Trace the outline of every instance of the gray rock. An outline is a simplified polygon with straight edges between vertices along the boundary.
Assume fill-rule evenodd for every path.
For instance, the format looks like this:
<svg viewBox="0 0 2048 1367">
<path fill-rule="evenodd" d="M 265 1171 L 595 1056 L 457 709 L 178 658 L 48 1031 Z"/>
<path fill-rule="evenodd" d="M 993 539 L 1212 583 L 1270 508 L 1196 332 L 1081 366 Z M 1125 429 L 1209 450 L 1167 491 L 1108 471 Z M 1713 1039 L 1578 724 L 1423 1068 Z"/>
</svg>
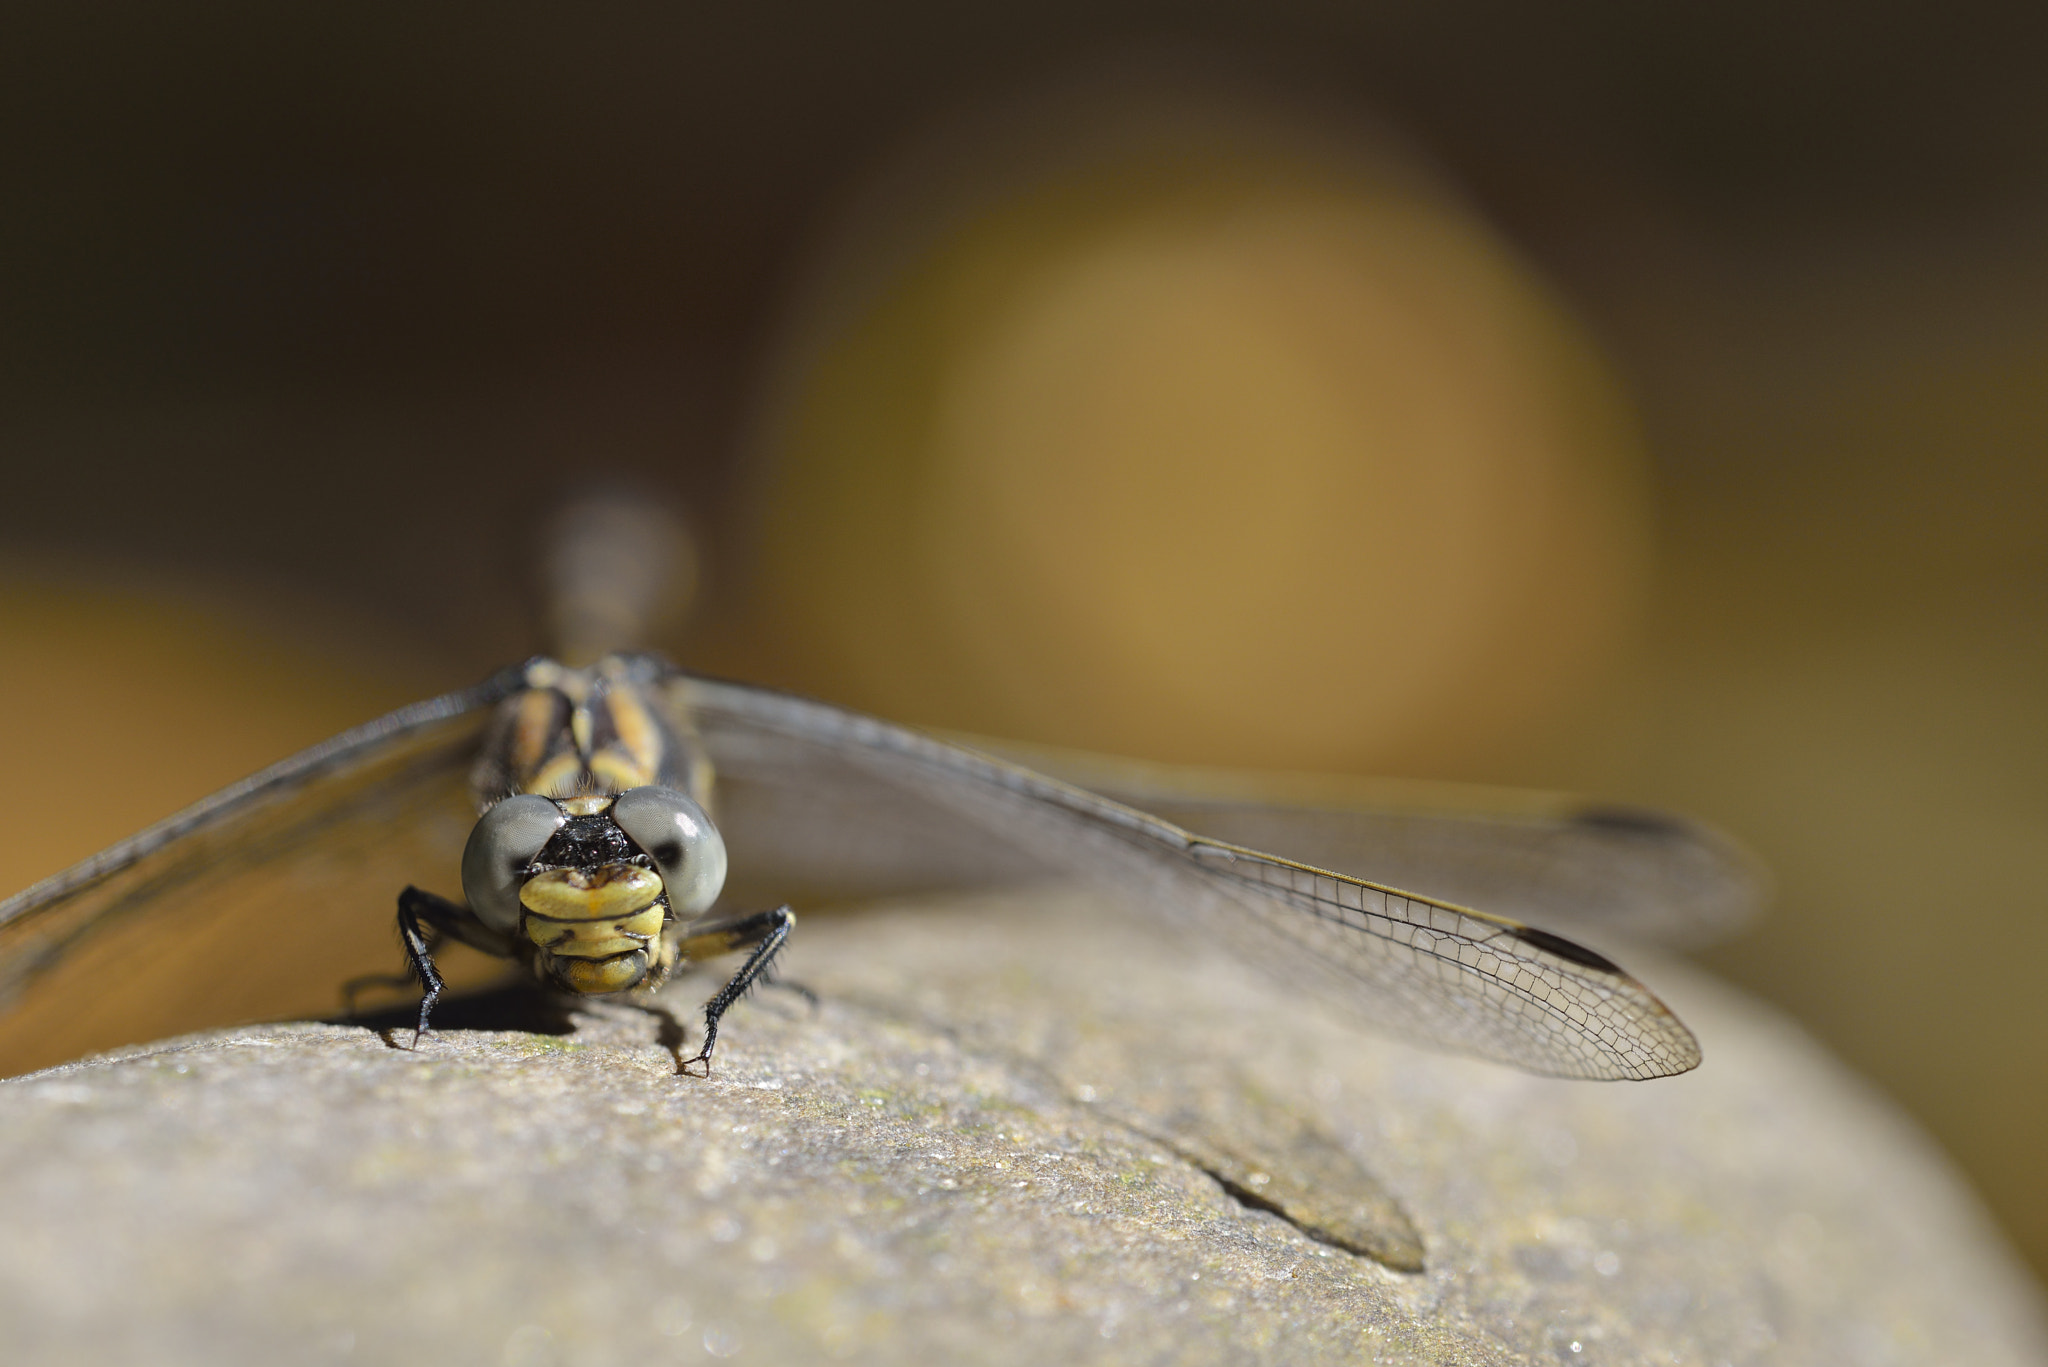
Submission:
<svg viewBox="0 0 2048 1367">
<path fill-rule="evenodd" d="M 1076 894 L 1010 895 L 805 919 L 788 970 L 822 999 L 768 991 L 732 1014 L 712 1079 L 677 1077 L 657 1019 L 625 1005 L 597 1004 L 564 1036 L 448 1030 L 409 1053 L 365 1027 L 294 1024 L 216 1032 L 103 1056 L 0 1084 L 0 1311 L 9 1362 L 597 1364 L 704 1360 L 1023 1363 L 1166 1362 L 1999 1364 L 2048 1361 L 2037 1295 L 1936 1150 L 1786 1023 L 1679 964 L 1629 961 L 1700 1033 L 1708 1063 L 1689 1077 L 1643 1085 L 1542 1080 L 1360 1034 L 1273 985 Z M 672 996 L 680 1014 L 709 989 L 694 978 Z"/>
</svg>

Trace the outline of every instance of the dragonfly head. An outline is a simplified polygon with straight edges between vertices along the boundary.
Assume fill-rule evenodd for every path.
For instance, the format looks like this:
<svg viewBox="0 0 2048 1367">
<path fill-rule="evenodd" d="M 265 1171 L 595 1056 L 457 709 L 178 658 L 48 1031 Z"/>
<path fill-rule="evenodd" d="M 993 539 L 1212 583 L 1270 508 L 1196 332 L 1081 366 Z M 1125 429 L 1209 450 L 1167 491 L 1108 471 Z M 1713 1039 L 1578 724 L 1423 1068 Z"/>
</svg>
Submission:
<svg viewBox="0 0 2048 1367">
<path fill-rule="evenodd" d="M 646 976 L 664 927 L 672 921 L 690 921 L 709 907 L 722 888 L 727 860 L 721 835 L 696 803 L 676 790 L 647 786 L 623 793 L 558 799 L 530 794 L 516 795 L 490 808 L 478 821 L 463 855 L 463 883 L 472 911 L 485 925 L 530 944 L 541 974 L 568 990 L 593 995 L 636 987 Z"/>
</svg>

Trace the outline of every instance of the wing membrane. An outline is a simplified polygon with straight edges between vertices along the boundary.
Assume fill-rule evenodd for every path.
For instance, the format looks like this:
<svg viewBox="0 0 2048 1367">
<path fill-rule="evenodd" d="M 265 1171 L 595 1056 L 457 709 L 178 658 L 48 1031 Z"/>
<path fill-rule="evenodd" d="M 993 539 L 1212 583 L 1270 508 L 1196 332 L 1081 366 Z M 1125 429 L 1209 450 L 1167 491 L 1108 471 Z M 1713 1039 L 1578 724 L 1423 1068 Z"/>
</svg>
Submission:
<svg viewBox="0 0 2048 1367">
<path fill-rule="evenodd" d="M 473 688 L 405 708 L 334 738 L 220 792 L 0 905 L 0 1075 L 12 1074 L 105 1048 L 251 1019 L 329 1015 L 338 1008 L 337 985 L 353 976 L 391 971 L 398 959 L 391 924 L 396 894 L 407 882 L 453 874 L 474 815 L 466 777 L 492 705 L 518 685 L 515 669 Z"/>
<path fill-rule="evenodd" d="M 1267 775 L 1156 764 L 963 736 L 960 741 L 1215 838 L 1323 868 L 1369 872 L 1390 885 L 1428 889 L 1434 897 L 1579 934 L 1693 947 L 1723 938 L 1756 914 L 1766 882 L 1757 864 L 1736 843 L 1700 822 L 1649 809 L 1593 803 L 1573 795 L 1455 784 L 1313 775 Z"/>
<path fill-rule="evenodd" d="M 865 748 L 749 724 L 718 710 L 697 719 L 717 771 L 715 815 L 730 854 L 725 903 L 823 902 L 1041 880 L 1060 873 L 1059 864 L 999 827 L 993 828 L 952 803 L 944 785 L 889 781 L 878 776 Z"/>
<path fill-rule="evenodd" d="M 1567 940 L 1497 917 L 1191 833 L 1171 822 L 992 756 L 835 707 L 757 688 L 677 675 L 672 692 L 691 712 L 726 781 L 768 790 L 807 773 L 831 773 L 842 803 L 875 813 L 904 803 L 980 830 L 984 846 L 1007 849 L 1012 873 L 1032 865 L 1115 882 L 1191 931 L 1219 939 L 1288 980 L 1386 1030 L 1542 1073 L 1583 1078 L 1648 1078 L 1686 1071 L 1700 1059 L 1692 1035 L 1647 990 L 1609 961 Z M 752 831 L 737 811 L 725 817 L 728 840 L 740 847 L 757 838 L 772 854 L 775 833 Z"/>
</svg>

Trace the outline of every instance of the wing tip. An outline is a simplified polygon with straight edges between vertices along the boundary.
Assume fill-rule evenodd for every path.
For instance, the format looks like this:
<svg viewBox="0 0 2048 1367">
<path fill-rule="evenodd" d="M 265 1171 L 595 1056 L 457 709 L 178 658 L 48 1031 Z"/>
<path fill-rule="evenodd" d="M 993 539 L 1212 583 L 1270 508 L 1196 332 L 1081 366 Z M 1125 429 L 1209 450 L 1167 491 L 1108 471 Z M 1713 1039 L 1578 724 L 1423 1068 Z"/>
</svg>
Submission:
<svg viewBox="0 0 2048 1367">
<path fill-rule="evenodd" d="M 1694 1071 L 1701 1066 L 1704 1058 L 1695 1040 L 1689 1049 L 1683 1051 L 1674 1059 L 1656 1061 L 1629 1074 L 1626 1080 L 1639 1081 L 1652 1081 L 1681 1076 Z"/>
<path fill-rule="evenodd" d="M 1510 1065 L 1534 1073 L 1575 1081 L 1608 1082 L 1648 1082 L 1681 1076 L 1696 1070 L 1704 1060 L 1696 1039 L 1686 1027 L 1674 1018 L 1667 1018 L 1675 1034 L 1684 1036 L 1682 1040 L 1671 1039 L 1666 1049 L 1632 1055 L 1618 1051 L 1606 1051 L 1601 1061 L 1605 1066 L 1563 1067 L 1554 1071 L 1532 1066 L 1520 1060 L 1503 1060 Z"/>
</svg>

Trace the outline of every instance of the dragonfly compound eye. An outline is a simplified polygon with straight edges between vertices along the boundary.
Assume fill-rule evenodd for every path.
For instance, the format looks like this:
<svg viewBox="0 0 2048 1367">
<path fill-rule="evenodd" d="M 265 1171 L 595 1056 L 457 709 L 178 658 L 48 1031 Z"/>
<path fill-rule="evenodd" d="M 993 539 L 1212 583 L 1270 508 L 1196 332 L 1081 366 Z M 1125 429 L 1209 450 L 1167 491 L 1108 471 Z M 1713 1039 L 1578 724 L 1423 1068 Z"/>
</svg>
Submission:
<svg viewBox="0 0 2048 1367">
<path fill-rule="evenodd" d="M 692 918 L 709 908 L 721 891 L 728 866 L 723 838 L 700 806 L 683 793 L 663 787 L 645 786 L 628 790 L 617 798 L 609 813 L 618 826 L 656 865 L 667 891 L 672 909 L 679 918 Z"/>
<path fill-rule="evenodd" d="M 517 930 L 520 920 L 519 892 L 529 866 L 568 819 L 551 799 L 525 793 L 505 799 L 485 812 L 473 829 L 463 853 L 461 871 L 464 891 L 474 915 L 488 926 L 503 931 Z"/>
</svg>

